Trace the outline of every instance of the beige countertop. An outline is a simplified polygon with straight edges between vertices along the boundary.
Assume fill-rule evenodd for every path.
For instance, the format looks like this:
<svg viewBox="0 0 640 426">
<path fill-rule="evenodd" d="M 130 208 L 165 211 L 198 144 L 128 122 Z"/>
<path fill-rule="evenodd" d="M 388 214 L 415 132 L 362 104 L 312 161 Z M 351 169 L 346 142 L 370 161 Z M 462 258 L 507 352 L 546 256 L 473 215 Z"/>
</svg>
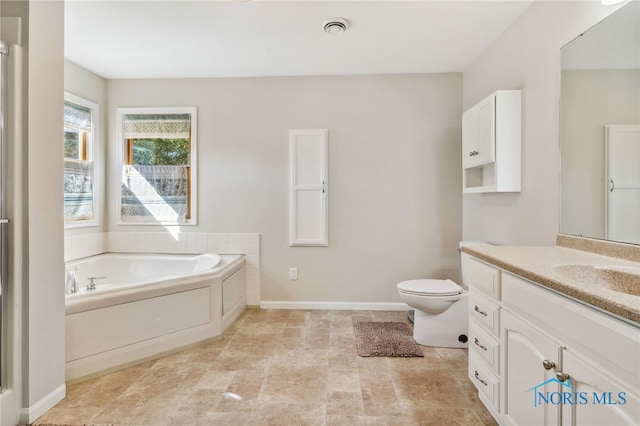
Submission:
<svg viewBox="0 0 640 426">
<path fill-rule="evenodd" d="M 613 289 L 589 275 L 589 268 L 585 268 L 587 275 L 580 270 L 580 274 L 572 273 L 575 265 L 590 265 L 614 270 L 613 280 L 627 291 L 637 293 L 640 288 L 640 263 L 559 246 L 497 246 L 468 244 L 462 247 L 462 251 L 496 266 L 570 297 L 640 325 L 640 297 Z M 616 268 L 623 271 L 630 271 L 636 275 L 615 273 Z"/>
</svg>

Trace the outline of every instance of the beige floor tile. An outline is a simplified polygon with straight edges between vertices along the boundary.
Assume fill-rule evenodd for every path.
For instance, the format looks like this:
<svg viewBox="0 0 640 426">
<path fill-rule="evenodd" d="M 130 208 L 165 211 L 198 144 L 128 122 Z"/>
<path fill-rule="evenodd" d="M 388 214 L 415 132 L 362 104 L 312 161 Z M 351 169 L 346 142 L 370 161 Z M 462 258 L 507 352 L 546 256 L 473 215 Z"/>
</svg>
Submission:
<svg viewBox="0 0 640 426">
<path fill-rule="evenodd" d="M 357 426 L 363 424 L 362 416 L 357 415 L 335 414 L 326 414 L 326 426 Z"/>
<path fill-rule="evenodd" d="M 424 426 L 438 426 L 445 425 L 470 426 L 483 425 L 482 421 L 473 410 L 468 410 L 457 408 L 426 408 L 414 409 L 402 416 L 413 424 Z"/>
<path fill-rule="evenodd" d="M 229 386 L 234 378 L 236 371 L 223 370 L 219 370 L 210 370 L 204 373 L 204 374 L 200 379 L 195 386 L 200 389 L 222 389 L 226 390 Z"/>
<path fill-rule="evenodd" d="M 259 401 L 277 403 L 282 402 L 286 403 L 325 404 L 327 395 L 327 377 L 328 373 L 327 368 L 309 367 L 290 367 L 272 366 L 268 371 L 259 396 Z"/>
<path fill-rule="evenodd" d="M 327 390 L 329 392 L 361 392 L 360 375 L 357 373 L 348 373 L 332 371 L 329 371 L 328 375 Z"/>
<path fill-rule="evenodd" d="M 280 426 L 289 425 L 293 426 L 320 425 L 324 425 L 326 420 L 326 408 L 324 404 L 308 403 L 286 403 L 278 402 L 264 401 L 259 403 L 253 414 L 252 419 L 254 425 L 267 425 Z"/>
<path fill-rule="evenodd" d="M 171 355 L 67 387 L 67 399 L 43 415 L 35 424 L 77 425 L 204 425 L 428 425 L 435 424 L 458 425 L 495 425 L 495 421 L 477 397 L 477 391 L 467 377 L 468 350 L 423 347 L 424 358 L 365 358 L 357 355 L 352 325 L 353 321 L 402 321 L 409 324 L 404 312 L 364 311 L 264 310 L 248 310 L 220 337 Z"/>
<path fill-rule="evenodd" d="M 424 370 L 402 371 L 393 376 L 393 379 L 398 396 L 401 399 L 403 407 L 411 409 L 429 407 L 455 407 L 459 406 L 460 396 L 463 390 L 456 379 L 455 374 L 456 370 Z"/>
<path fill-rule="evenodd" d="M 364 411 L 362 395 L 360 391 L 356 392 L 330 392 L 327 397 L 327 406 L 326 410 L 327 414 L 334 414 L 353 415 L 362 416 Z"/>
<path fill-rule="evenodd" d="M 80 407 L 64 408 L 54 407 L 43 415 L 37 419 L 36 423 L 44 424 L 77 425 L 92 424 L 96 418 L 104 408 L 88 407 Z"/>
<path fill-rule="evenodd" d="M 229 394 L 223 396 L 215 411 L 221 412 L 245 412 L 252 411 L 255 407 L 256 402 L 265 379 L 265 373 L 253 371 L 236 371 L 234 377 L 230 384 L 226 390 Z"/>
<path fill-rule="evenodd" d="M 331 349 L 329 352 L 329 371 L 332 372 L 360 373 L 360 367 L 357 352 L 353 349 Z"/>
<path fill-rule="evenodd" d="M 302 349 L 297 348 L 293 349 L 281 349 L 275 353 L 271 360 L 271 367 L 316 367 L 325 369 L 328 367 L 329 359 L 329 353 L 328 349 Z"/>
<path fill-rule="evenodd" d="M 371 373 L 360 375 L 361 389 L 363 401 L 364 415 L 369 416 L 376 416 L 399 415 L 402 411 L 402 407 L 398 399 L 392 379 L 386 375 Z"/>
</svg>

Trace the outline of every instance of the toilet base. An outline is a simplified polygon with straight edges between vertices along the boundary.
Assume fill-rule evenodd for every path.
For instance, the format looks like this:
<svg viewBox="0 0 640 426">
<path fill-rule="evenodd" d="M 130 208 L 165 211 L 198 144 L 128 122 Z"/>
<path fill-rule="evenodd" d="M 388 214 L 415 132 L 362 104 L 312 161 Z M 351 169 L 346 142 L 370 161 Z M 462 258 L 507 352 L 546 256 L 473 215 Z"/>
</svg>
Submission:
<svg viewBox="0 0 640 426">
<path fill-rule="evenodd" d="M 420 345 L 436 347 L 459 348 L 468 348 L 468 295 L 464 294 L 461 299 L 454 303 L 451 307 L 441 314 L 431 315 L 423 312 L 417 309 L 415 310 L 413 338 Z"/>
</svg>

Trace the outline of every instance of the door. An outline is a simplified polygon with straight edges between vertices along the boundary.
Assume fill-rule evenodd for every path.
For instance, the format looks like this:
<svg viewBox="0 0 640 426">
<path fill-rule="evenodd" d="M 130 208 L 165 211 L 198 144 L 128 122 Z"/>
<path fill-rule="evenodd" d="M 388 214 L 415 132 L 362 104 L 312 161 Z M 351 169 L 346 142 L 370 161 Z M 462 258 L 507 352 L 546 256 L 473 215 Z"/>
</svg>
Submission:
<svg viewBox="0 0 640 426">
<path fill-rule="evenodd" d="M 606 162 L 605 166 L 606 174 L 606 186 L 605 237 L 610 240 L 640 244 L 640 125 L 609 125 L 605 129 Z"/>
<path fill-rule="evenodd" d="M 526 324 L 508 312 L 502 311 L 502 328 L 503 344 L 501 378 L 504 387 L 503 392 L 502 413 L 509 423 L 516 425 L 529 425 L 542 426 L 559 424 L 559 396 L 564 390 L 561 384 L 555 377 L 556 370 L 560 365 L 560 346 L 555 342 L 532 327 Z"/>
<path fill-rule="evenodd" d="M 563 371 L 570 376 L 574 397 L 572 403 L 562 405 L 562 425 L 581 426 L 589 426 L 636 425 L 640 424 L 640 404 L 637 386 L 627 385 L 615 382 L 608 378 L 607 372 L 600 372 L 598 368 L 589 364 L 569 350 L 564 350 L 563 355 Z"/>
<path fill-rule="evenodd" d="M 6 328 L 7 304 L 7 254 L 7 234 L 6 225 L 8 221 L 5 216 L 6 212 L 6 169 L 7 119 L 7 64 L 6 66 L 8 51 L 7 46 L 0 40 L 0 391 L 5 388 L 6 376 L 6 344 L 7 332 Z"/>
</svg>

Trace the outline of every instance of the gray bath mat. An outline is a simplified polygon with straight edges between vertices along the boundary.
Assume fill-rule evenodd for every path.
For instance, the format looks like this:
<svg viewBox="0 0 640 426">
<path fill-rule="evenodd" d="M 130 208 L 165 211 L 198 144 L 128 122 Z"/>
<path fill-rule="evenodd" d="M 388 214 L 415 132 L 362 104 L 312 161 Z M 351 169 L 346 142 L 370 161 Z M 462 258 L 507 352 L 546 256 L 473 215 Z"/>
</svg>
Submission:
<svg viewBox="0 0 640 426">
<path fill-rule="evenodd" d="M 365 322 L 359 321 L 353 323 L 354 332 L 356 339 L 357 350 L 359 355 L 365 357 L 423 357 L 422 349 L 414 340 L 410 329 L 408 325 L 402 322 Z"/>
</svg>

